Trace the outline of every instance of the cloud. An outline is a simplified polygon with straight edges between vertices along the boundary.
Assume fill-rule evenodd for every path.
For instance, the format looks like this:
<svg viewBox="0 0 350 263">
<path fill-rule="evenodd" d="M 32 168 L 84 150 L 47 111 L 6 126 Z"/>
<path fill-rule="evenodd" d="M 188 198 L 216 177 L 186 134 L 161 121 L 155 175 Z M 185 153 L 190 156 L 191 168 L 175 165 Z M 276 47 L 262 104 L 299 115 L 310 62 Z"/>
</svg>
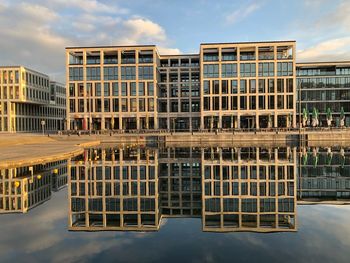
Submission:
<svg viewBox="0 0 350 263">
<path fill-rule="evenodd" d="M 118 6 L 113 2 L 108 5 L 95 0 L 33 0 L 25 2 L 0 2 L 0 47 L 2 51 L 0 55 L 1 65 L 23 65 L 47 74 L 54 80 L 65 82 L 65 47 L 72 46 L 117 45 L 150 44 L 160 45 L 160 49 L 172 54 L 181 53 L 178 49 L 169 47 L 170 42 L 164 28 L 159 24 L 147 18 L 131 14 L 129 10 Z"/>
<path fill-rule="evenodd" d="M 257 10 L 262 7 L 261 3 L 253 2 L 252 2 L 247 5 L 245 5 L 239 8 L 231 13 L 227 15 L 226 15 L 225 19 L 226 23 L 231 25 L 236 23 L 244 19 L 249 16 Z"/>
<path fill-rule="evenodd" d="M 323 41 L 313 46 L 307 48 L 303 50 L 299 50 L 297 53 L 297 61 L 324 61 L 329 60 L 327 61 L 350 60 L 350 37 L 344 37 L 342 38 L 337 38 Z"/>
</svg>

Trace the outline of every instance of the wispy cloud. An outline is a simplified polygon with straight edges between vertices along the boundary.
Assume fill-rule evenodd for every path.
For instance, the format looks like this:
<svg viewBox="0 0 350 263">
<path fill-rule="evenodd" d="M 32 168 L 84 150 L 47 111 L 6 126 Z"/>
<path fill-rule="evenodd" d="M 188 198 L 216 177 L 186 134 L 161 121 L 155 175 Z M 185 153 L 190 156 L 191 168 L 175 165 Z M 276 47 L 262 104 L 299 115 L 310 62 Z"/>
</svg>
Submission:
<svg viewBox="0 0 350 263">
<path fill-rule="evenodd" d="M 240 7 L 232 12 L 226 15 L 225 20 L 226 23 L 231 25 L 243 20 L 247 17 L 254 13 L 254 12 L 260 8 L 261 8 L 262 4 L 255 1 L 254 1 Z"/>
<path fill-rule="evenodd" d="M 95 0 L 32 0 L 25 2 L 0 2 L 0 47 L 2 51 L 0 55 L 1 64 L 7 65 L 16 64 L 24 65 L 46 73 L 58 81 L 65 82 L 65 46 L 111 45 L 156 44 L 160 47 L 161 52 L 172 53 L 181 53 L 178 49 L 169 47 L 170 43 L 164 27 L 148 18 L 133 14 L 129 10 L 114 3 L 108 5 Z"/>
<path fill-rule="evenodd" d="M 350 60 L 350 37 L 340 38 L 332 39 L 320 42 L 313 46 L 307 48 L 303 50 L 299 50 L 297 56 L 298 61 L 323 61 L 327 60 L 331 61 L 344 60 Z"/>
</svg>

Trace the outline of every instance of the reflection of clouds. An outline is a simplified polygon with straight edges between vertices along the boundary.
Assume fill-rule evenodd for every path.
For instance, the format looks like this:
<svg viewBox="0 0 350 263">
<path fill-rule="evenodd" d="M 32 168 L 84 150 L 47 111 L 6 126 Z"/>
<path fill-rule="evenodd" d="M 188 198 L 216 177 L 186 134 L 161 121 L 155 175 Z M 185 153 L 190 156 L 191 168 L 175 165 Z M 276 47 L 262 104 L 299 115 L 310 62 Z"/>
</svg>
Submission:
<svg viewBox="0 0 350 263">
<path fill-rule="evenodd" d="M 202 232 L 201 220 L 184 218 L 165 218 L 161 221 L 162 226 L 159 232 L 72 232 L 67 231 L 67 189 L 53 195 L 51 200 L 25 214 L 0 216 L 0 261 L 14 261 L 18 262 L 39 261 L 69 262 L 84 261 L 155 262 L 178 262 L 184 260 L 193 262 L 244 261 L 255 261 L 264 262 L 279 261 L 290 262 L 301 261 L 328 262 L 348 262 L 348 254 L 350 243 L 350 227 L 347 223 L 350 212 L 350 206 L 305 205 L 298 207 L 298 233 L 276 233 L 270 234 L 248 233 L 212 233 Z"/>
</svg>

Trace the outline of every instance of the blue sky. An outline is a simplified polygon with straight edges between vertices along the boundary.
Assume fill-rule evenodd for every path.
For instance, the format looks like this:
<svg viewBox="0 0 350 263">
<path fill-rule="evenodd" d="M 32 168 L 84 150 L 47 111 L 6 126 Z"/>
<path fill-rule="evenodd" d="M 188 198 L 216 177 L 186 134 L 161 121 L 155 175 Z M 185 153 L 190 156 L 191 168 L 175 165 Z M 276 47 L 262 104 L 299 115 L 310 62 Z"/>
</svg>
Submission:
<svg viewBox="0 0 350 263">
<path fill-rule="evenodd" d="M 70 46 L 110 45 L 129 44 L 157 44 L 161 53 L 197 53 L 201 42 L 229 42 L 275 40 L 297 40 L 297 61 L 350 60 L 350 0 L 296 0 L 292 1 L 262 0 L 248 0 L 244 1 L 226 0 L 125 0 L 14 0 L 0 0 L 0 64 L 9 65 L 24 65 L 45 72 L 57 80 L 64 81 L 65 64 L 64 47 Z"/>
</svg>

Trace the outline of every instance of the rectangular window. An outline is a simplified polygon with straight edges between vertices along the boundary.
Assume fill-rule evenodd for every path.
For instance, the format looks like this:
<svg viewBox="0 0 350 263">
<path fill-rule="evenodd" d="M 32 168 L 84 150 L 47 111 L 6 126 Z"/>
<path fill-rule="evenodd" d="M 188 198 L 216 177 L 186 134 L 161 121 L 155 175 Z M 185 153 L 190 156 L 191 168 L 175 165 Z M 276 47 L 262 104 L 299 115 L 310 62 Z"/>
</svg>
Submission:
<svg viewBox="0 0 350 263">
<path fill-rule="evenodd" d="M 259 80 L 258 84 L 259 82 L 258 92 L 261 93 L 265 93 L 266 92 L 265 89 L 265 80 L 263 79 L 259 79 Z"/>
<path fill-rule="evenodd" d="M 277 92 L 279 93 L 283 93 L 284 91 L 284 79 L 277 79 Z"/>
<path fill-rule="evenodd" d="M 232 96 L 231 99 L 231 110 L 237 110 L 238 109 L 237 96 Z"/>
<path fill-rule="evenodd" d="M 148 82 L 147 85 L 148 96 L 154 96 L 154 87 L 153 82 Z"/>
<path fill-rule="evenodd" d="M 136 67 L 134 66 L 122 66 L 121 69 L 121 79 L 124 80 L 135 80 L 136 78 Z"/>
<path fill-rule="evenodd" d="M 255 77 L 256 75 L 256 64 L 254 63 L 244 63 L 240 64 L 240 73 L 241 77 Z"/>
<path fill-rule="evenodd" d="M 104 80 L 118 80 L 118 67 L 114 66 L 116 67 L 104 67 Z"/>
<path fill-rule="evenodd" d="M 237 80 L 231 80 L 231 94 L 237 94 L 238 92 L 238 85 Z"/>
<path fill-rule="evenodd" d="M 259 109 L 265 109 L 265 96 L 259 96 Z"/>
<path fill-rule="evenodd" d="M 222 94 L 228 94 L 228 80 L 222 80 L 222 86 L 221 84 Z"/>
<path fill-rule="evenodd" d="M 148 80 L 153 79 L 153 67 L 151 66 L 140 66 L 138 67 L 138 71 L 139 79 L 142 80 Z"/>
<path fill-rule="evenodd" d="M 139 96 L 144 96 L 145 94 L 145 83 L 144 82 L 140 82 L 138 86 L 139 86 L 138 93 Z"/>
<path fill-rule="evenodd" d="M 237 77 L 237 64 L 222 64 L 222 74 L 221 72 L 222 77 Z"/>
<path fill-rule="evenodd" d="M 219 65 L 217 64 L 208 64 L 204 65 L 204 70 L 203 75 L 204 73 L 204 78 L 218 78 L 219 76 Z"/>
<path fill-rule="evenodd" d="M 122 82 L 121 85 L 121 95 L 123 96 L 127 96 L 128 94 L 127 87 L 127 83 L 126 82 Z"/>
<path fill-rule="evenodd" d="M 249 81 L 249 85 L 250 93 L 256 93 L 256 80 L 255 79 L 252 79 Z"/>
<path fill-rule="evenodd" d="M 210 110 L 210 97 L 204 97 L 204 105 L 203 103 L 204 110 Z"/>
<path fill-rule="evenodd" d="M 69 70 L 69 80 L 72 81 L 82 81 L 83 79 L 83 68 L 81 67 L 70 67 Z M 4 83 L 6 83 L 6 79 L 4 74 L 3 82 L 4 80 Z"/>
<path fill-rule="evenodd" d="M 101 84 L 99 83 L 95 83 L 95 96 L 101 96 Z"/>
<path fill-rule="evenodd" d="M 104 96 L 110 96 L 110 94 L 109 83 L 104 83 Z"/>
<path fill-rule="evenodd" d="M 110 104 L 109 101 L 110 103 L 109 99 L 104 99 L 104 112 L 110 112 Z"/>
<path fill-rule="evenodd" d="M 128 112 L 128 102 L 126 98 L 122 98 L 121 101 L 121 108 L 122 112 Z"/>
<path fill-rule="evenodd" d="M 272 62 L 268 63 L 259 63 L 259 74 L 257 75 L 265 77 L 271 76 L 274 76 L 274 63 Z"/>
<path fill-rule="evenodd" d="M 100 80 L 101 78 L 101 76 L 100 67 L 87 67 L 86 70 L 86 78 L 88 81 L 91 80 Z"/>
<path fill-rule="evenodd" d="M 240 93 L 242 94 L 247 93 L 246 80 L 240 80 Z"/>
<path fill-rule="evenodd" d="M 148 99 L 148 111 L 154 111 L 154 100 L 155 99 L 152 98 Z"/>
<path fill-rule="evenodd" d="M 210 81 L 206 80 L 204 82 L 204 88 L 203 86 L 204 92 L 204 94 L 210 94 Z"/>
<path fill-rule="evenodd" d="M 136 91 L 136 83 L 134 82 L 130 82 L 129 86 L 130 84 L 130 96 L 136 96 L 137 92 Z"/>
<path fill-rule="evenodd" d="M 140 112 L 144 112 L 145 110 L 145 99 L 139 99 L 139 110 Z"/>
<path fill-rule="evenodd" d="M 118 84 L 117 82 L 113 82 L 112 84 L 112 88 L 113 96 L 118 96 L 119 95 L 119 91 Z"/>
<path fill-rule="evenodd" d="M 113 112 L 119 112 L 119 99 L 113 99 Z"/>
<path fill-rule="evenodd" d="M 291 62 L 278 62 L 277 65 L 277 76 L 293 76 L 293 63 Z"/>
</svg>

